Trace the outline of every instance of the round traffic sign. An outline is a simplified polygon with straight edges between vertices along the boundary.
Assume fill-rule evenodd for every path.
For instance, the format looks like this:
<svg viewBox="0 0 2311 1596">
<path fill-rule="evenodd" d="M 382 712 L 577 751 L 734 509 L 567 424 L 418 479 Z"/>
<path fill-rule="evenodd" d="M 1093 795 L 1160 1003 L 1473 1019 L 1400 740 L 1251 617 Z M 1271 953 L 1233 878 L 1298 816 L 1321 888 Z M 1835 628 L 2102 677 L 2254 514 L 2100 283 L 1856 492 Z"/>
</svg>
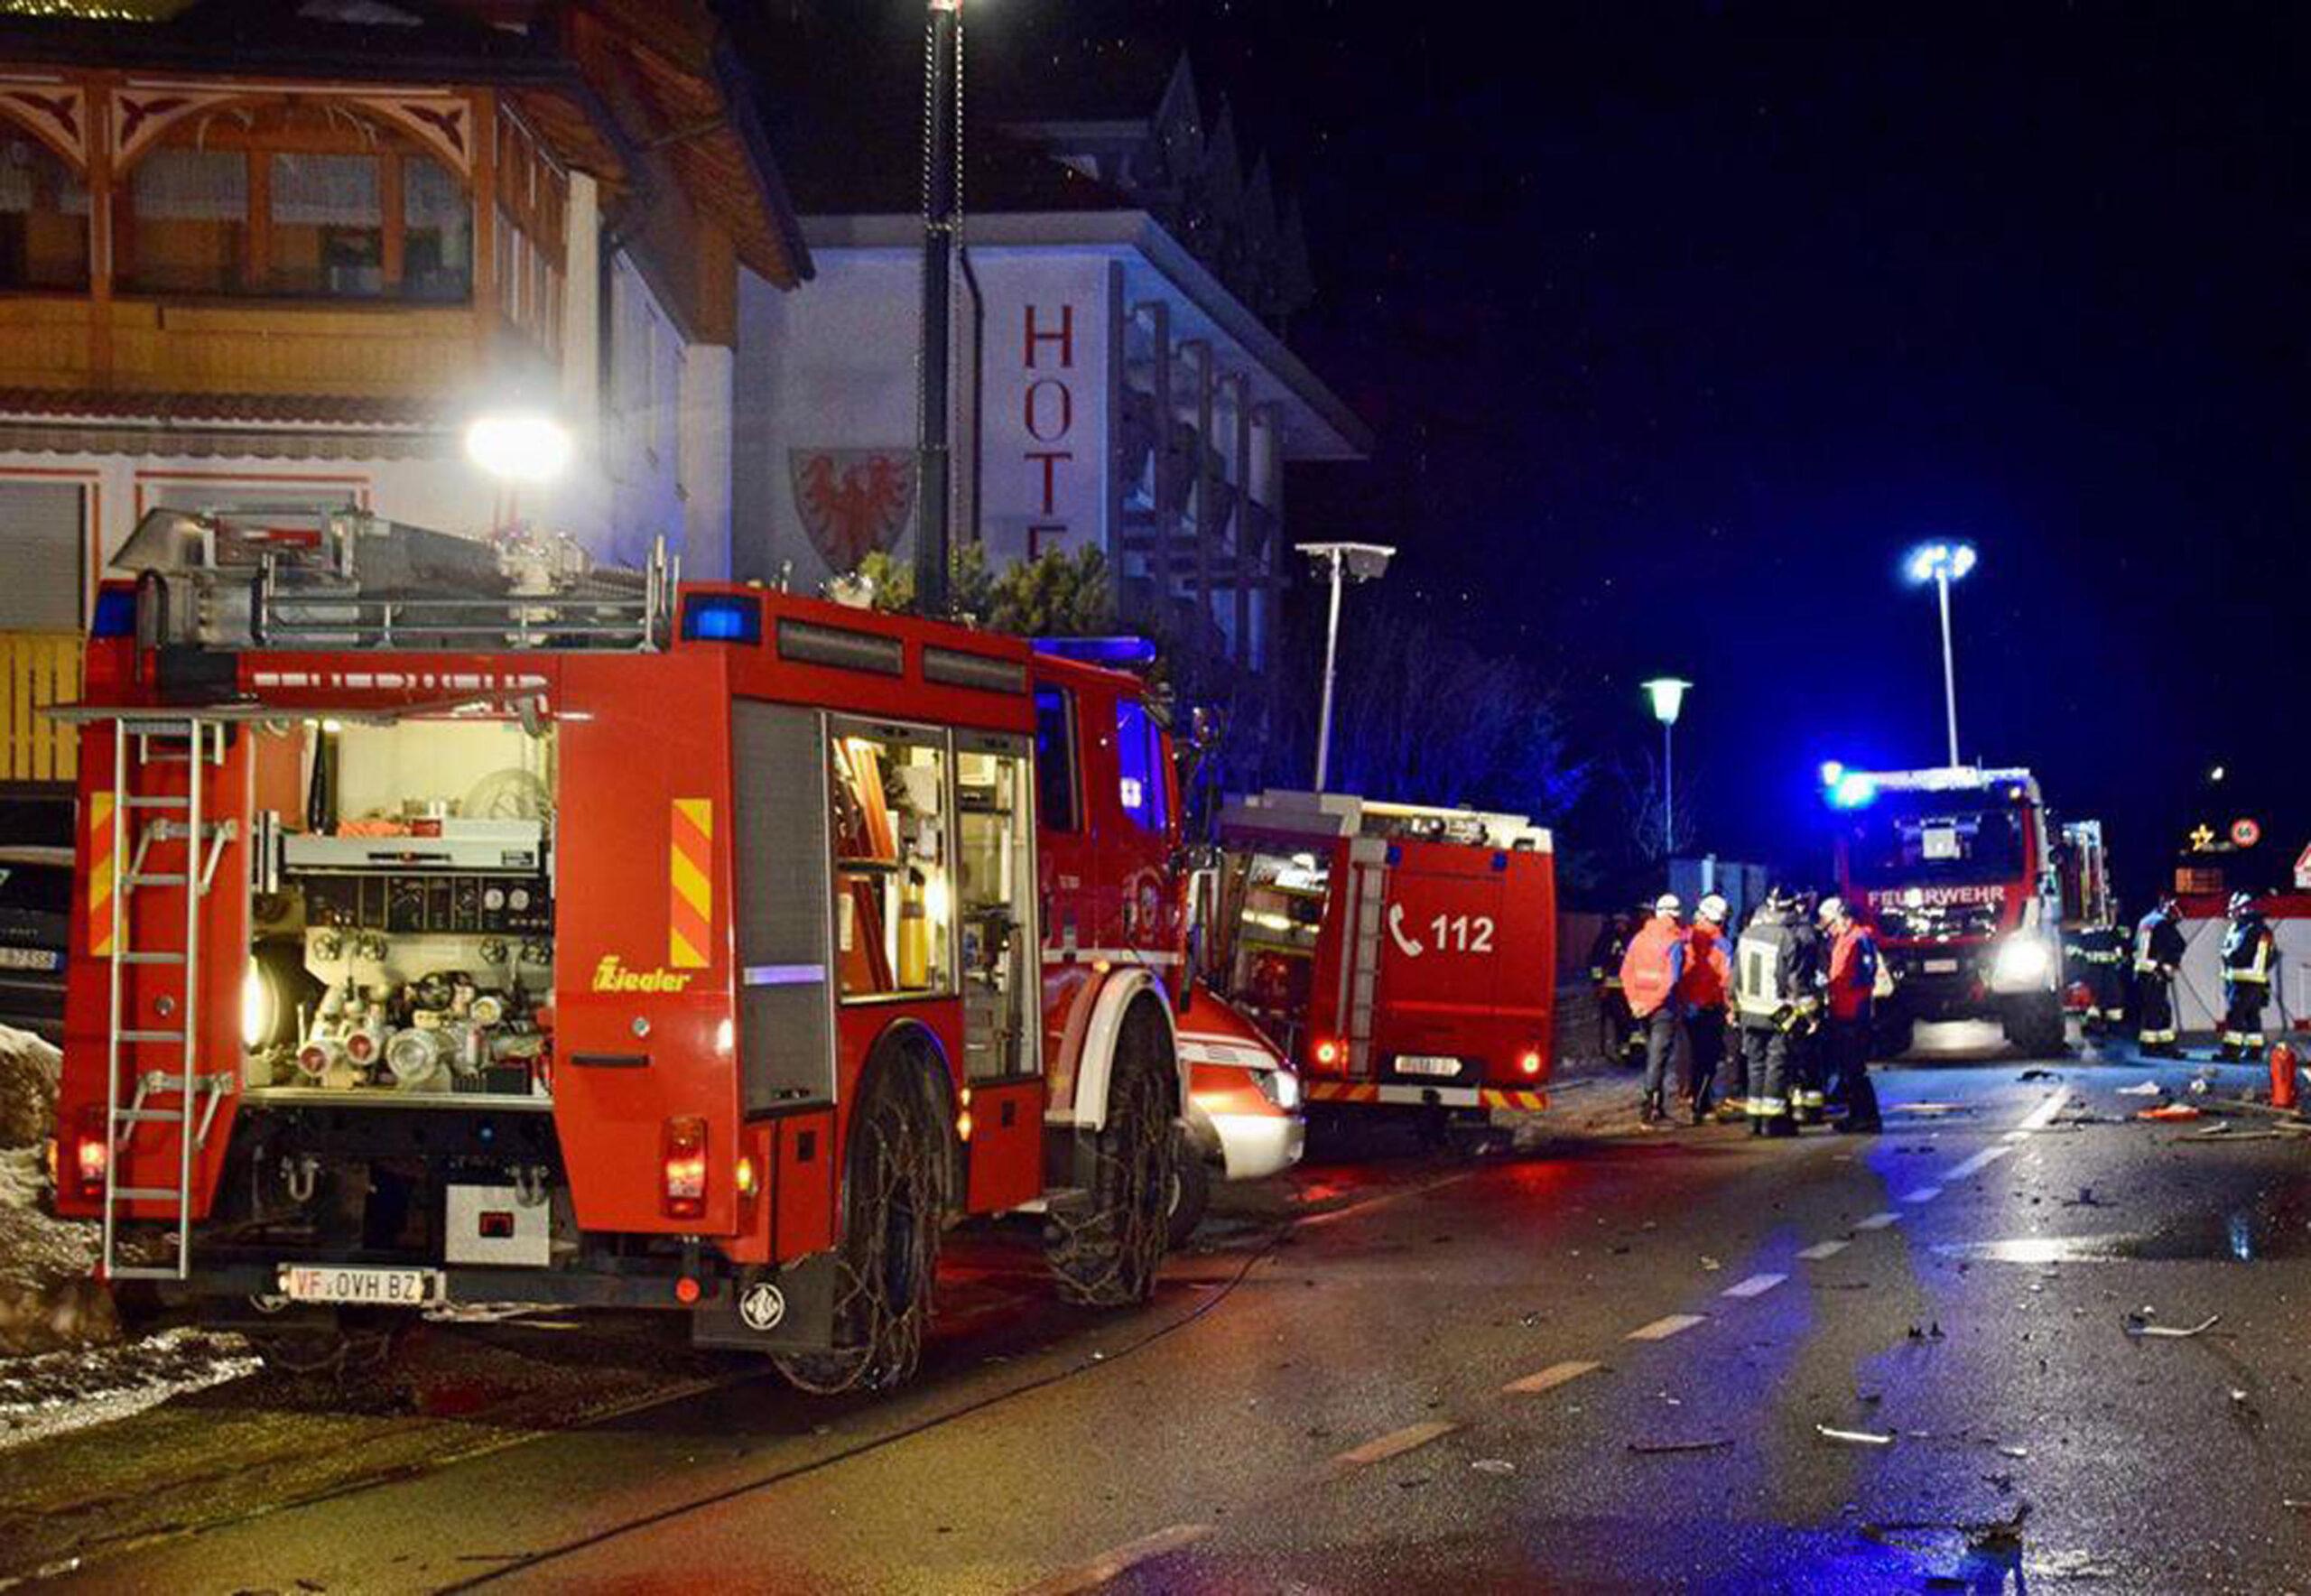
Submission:
<svg viewBox="0 0 2311 1596">
<path fill-rule="evenodd" d="M 2242 817 L 2233 821 L 2230 828 L 2230 838 L 2234 846 L 2241 849 L 2251 848 L 2260 842 L 2261 836 L 2260 825 L 2253 818 Z"/>
</svg>

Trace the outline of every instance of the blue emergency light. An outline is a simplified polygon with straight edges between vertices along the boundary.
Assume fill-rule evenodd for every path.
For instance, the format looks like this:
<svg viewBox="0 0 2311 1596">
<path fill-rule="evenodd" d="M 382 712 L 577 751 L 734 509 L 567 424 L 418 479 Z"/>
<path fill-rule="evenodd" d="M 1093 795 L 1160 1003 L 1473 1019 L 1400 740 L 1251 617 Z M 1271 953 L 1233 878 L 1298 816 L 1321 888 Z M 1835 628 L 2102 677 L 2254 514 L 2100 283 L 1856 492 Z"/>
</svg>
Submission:
<svg viewBox="0 0 2311 1596">
<path fill-rule="evenodd" d="M 685 640 L 759 644 L 762 638 L 762 606 L 759 597 L 747 594 L 696 594 L 687 597 L 683 606 L 682 635 Z"/>
<path fill-rule="evenodd" d="M 133 636 L 136 628 L 136 596 L 133 588 L 107 585 L 98 590 L 92 613 L 90 631 L 93 637 L 101 638 Z"/>
<path fill-rule="evenodd" d="M 1877 783 L 1868 773 L 1847 770 L 1833 762 L 1824 766 L 1822 770 L 1828 801 L 1833 807 L 1850 810 L 1865 807 L 1873 803 L 1878 793 Z"/>
<path fill-rule="evenodd" d="M 1153 641 L 1135 635 L 1084 637 L 1036 637 L 1032 645 L 1036 652 L 1075 661 L 1127 670 L 1145 668 L 1154 663 L 1157 654 Z"/>
</svg>

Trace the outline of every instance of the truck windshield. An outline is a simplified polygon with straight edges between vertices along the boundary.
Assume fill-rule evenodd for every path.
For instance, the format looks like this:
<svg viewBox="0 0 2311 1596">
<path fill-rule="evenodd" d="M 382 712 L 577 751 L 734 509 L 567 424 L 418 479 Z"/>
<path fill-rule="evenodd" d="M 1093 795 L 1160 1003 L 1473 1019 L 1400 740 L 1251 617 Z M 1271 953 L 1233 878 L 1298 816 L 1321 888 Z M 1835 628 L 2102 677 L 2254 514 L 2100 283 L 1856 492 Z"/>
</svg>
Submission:
<svg viewBox="0 0 2311 1596">
<path fill-rule="evenodd" d="M 1851 880 L 1859 886 L 1879 887 L 1944 883 L 1982 883 L 2010 879 L 2020 874 L 2024 861 L 2022 811 L 2009 808 L 1958 809 L 1940 807 L 1908 811 L 1877 811 L 1855 820 L 1844 841 Z"/>
</svg>

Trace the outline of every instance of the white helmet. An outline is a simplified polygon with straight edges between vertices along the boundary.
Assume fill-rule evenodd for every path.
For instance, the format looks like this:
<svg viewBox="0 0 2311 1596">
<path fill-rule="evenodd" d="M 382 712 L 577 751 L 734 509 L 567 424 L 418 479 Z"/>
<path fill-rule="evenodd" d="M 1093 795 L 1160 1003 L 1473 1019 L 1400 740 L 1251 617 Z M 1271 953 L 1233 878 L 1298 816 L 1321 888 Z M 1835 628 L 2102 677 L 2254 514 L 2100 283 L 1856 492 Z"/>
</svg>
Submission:
<svg viewBox="0 0 2311 1596">
<path fill-rule="evenodd" d="M 1696 919 L 1722 926 L 1726 921 L 1730 913 L 1729 902 L 1720 894 L 1711 893 L 1703 895 L 1698 902 L 1695 912 Z"/>
<path fill-rule="evenodd" d="M 2252 895 L 2244 891 L 2237 891 L 2231 896 L 2228 905 L 2228 915 L 2232 918 L 2240 917 L 2252 907 L 2254 901 Z"/>
<path fill-rule="evenodd" d="M 1653 906 L 1655 914 L 1675 917 L 1682 912 L 1682 901 L 1674 894 L 1663 894 L 1656 900 Z"/>
<path fill-rule="evenodd" d="M 1823 899 L 1817 908 L 1817 918 L 1824 923 L 1832 923 L 1846 916 L 1847 907 L 1841 896 L 1832 895 Z"/>
</svg>

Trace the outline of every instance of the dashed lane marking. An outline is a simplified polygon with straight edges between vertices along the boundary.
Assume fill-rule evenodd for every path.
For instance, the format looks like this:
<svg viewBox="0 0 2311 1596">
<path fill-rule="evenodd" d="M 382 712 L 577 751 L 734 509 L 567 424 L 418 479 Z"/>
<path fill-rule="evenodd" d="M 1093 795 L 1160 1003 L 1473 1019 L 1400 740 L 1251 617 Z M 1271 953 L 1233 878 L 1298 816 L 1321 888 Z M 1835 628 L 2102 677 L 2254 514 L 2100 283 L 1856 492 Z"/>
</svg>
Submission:
<svg viewBox="0 0 2311 1596">
<path fill-rule="evenodd" d="M 2022 1121 L 2019 1128 L 2026 1132 L 2037 1131 L 2045 1128 L 2059 1113 L 2069 1099 L 2070 1093 L 2066 1087 L 2057 1090 L 2044 1102 Z"/>
<path fill-rule="evenodd" d="M 1822 1242 L 1800 1250 L 1796 1255 L 1798 1258 L 1812 1261 L 1820 1261 L 1834 1256 L 1851 1246 L 1850 1241 L 1845 1239 L 1833 1239 Z"/>
<path fill-rule="evenodd" d="M 1760 1273 L 1750 1276 L 1724 1290 L 1721 1294 L 1728 1298 L 1748 1299 L 1759 1296 L 1778 1285 L 1787 1279 L 1787 1275 L 1777 1273 Z"/>
<path fill-rule="evenodd" d="M 1992 1146 L 1981 1150 L 1950 1170 L 1944 1178 L 1946 1183 L 1965 1179 L 1976 1174 L 1999 1159 L 2010 1155 L 2012 1148 L 2007 1146 Z"/>
<path fill-rule="evenodd" d="M 1331 1461 L 1337 1471 L 1369 1465 L 1418 1448 L 1458 1429 L 1461 1425 L 1452 1421 L 1431 1421 L 1412 1425 L 1381 1436 L 1335 1456 Z"/>
<path fill-rule="evenodd" d="M 1905 1194 L 1902 1199 L 1905 1203 L 1920 1204 L 1930 1202 L 1941 1194 L 1942 1187 L 1938 1185 L 1924 1185 Z"/>
<path fill-rule="evenodd" d="M 1169 1526 L 1109 1550 L 1082 1564 L 1054 1573 L 1027 1588 L 1022 1596 L 1071 1596 L 1098 1589 L 1137 1565 L 1190 1545 L 1213 1534 L 1216 1526 L 1207 1523 L 1183 1523 Z"/>
<path fill-rule="evenodd" d="M 1666 1340 L 1705 1322 L 1706 1315 L 1694 1314 L 1671 1314 L 1654 1321 L 1629 1333 L 1626 1339 L 1629 1341 L 1655 1341 Z"/>
<path fill-rule="evenodd" d="M 1872 1214 L 1856 1224 L 1855 1229 L 1864 1231 L 1883 1229 L 1898 1222 L 1901 1217 L 1898 1212 L 1888 1211 Z"/>
<path fill-rule="evenodd" d="M 1501 1387 L 1505 1393 L 1533 1394 L 1545 1392 L 1586 1374 L 1598 1370 L 1602 1365 L 1592 1360 L 1569 1360 L 1557 1363 L 1535 1373 L 1512 1381 Z"/>
</svg>

